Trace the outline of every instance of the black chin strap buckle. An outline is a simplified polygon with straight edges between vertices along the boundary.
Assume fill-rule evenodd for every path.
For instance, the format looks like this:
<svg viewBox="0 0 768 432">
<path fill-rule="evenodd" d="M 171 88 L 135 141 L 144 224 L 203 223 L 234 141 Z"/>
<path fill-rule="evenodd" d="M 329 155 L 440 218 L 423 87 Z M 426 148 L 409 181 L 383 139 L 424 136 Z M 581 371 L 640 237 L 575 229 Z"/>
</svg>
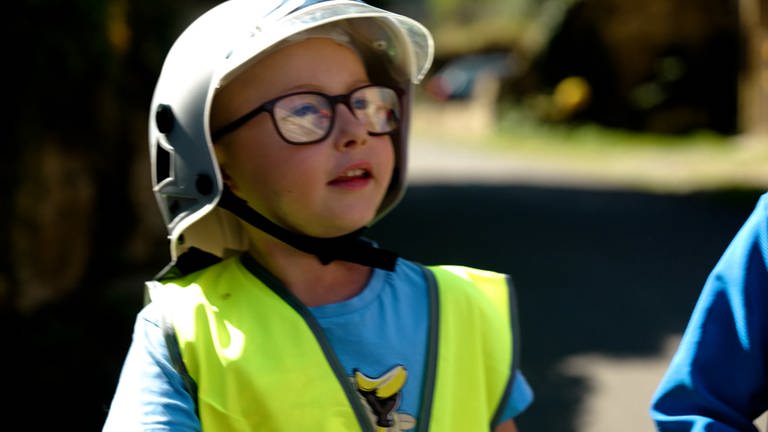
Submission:
<svg viewBox="0 0 768 432">
<path fill-rule="evenodd" d="M 232 213 L 244 221 L 270 235 L 304 252 L 317 256 L 321 263 L 326 265 L 335 260 L 345 261 L 383 269 L 389 271 L 394 271 L 398 255 L 394 252 L 378 248 L 373 242 L 362 237 L 365 228 L 356 231 L 342 236 L 331 238 L 320 238 L 299 234 L 288 230 L 276 224 L 249 206 L 246 201 L 236 196 L 232 191 L 225 187 L 219 201 L 218 206 Z"/>
</svg>

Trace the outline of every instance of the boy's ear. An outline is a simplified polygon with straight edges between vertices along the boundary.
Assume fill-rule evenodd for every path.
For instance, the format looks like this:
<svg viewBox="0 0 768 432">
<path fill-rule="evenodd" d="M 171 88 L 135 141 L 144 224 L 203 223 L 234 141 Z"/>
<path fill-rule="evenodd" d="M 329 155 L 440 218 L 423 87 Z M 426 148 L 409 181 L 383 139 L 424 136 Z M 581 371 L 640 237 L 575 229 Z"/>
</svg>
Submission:
<svg viewBox="0 0 768 432">
<path fill-rule="evenodd" d="M 214 151 L 216 158 L 217 161 L 222 171 L 224 170 L 222 165 L 226 163 L 226 152 L 221 144 L 214 143 L 213 146 Z"/>
<path fill-rule="evenodd" d="M 237 188 L 234 182 L 231 177 L 228 173 L 226 167 L 227 159 L 226 155 L 227 153 L 221 144 L 214 144 L 213 147 L 218 164 L 219 169 L 221 173 L 224 185 L 234 192 Z"/>
<path fill-rule="evenodd" d="M 234 182 L 231 177 L 223 166 L 219 165 L 224 185 L 232 191 L 234 192 L 238 189 L 237 188 Z"/>
</svg>

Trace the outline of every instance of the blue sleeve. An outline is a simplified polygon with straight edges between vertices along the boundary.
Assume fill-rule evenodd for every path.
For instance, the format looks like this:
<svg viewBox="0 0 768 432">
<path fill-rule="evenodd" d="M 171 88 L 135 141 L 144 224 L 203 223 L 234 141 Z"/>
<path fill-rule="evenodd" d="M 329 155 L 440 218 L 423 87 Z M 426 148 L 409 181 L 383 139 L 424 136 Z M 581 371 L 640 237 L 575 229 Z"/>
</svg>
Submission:
<svg viewBox="0 0 768 432">
<path fill-rule="evenodd" d="M 711 432 L 742 431 L 757 431 L 752 422 L 768 408 L 768 248 L 768 195 L 763 195 L 753 212 L 727 248 L 707 279 L 693 311 L 678 348 L 652 399 L 650 413 L 659 431 L 706 431 Z"/>
<path fill-rule="evenodd" d="M 192 399 L 185 389 L 182 379 L 172 365 L 160 326 L 159 311 L 151 302 L 138 315 L 135 324 L 133 338 L 126 357 L 103 429 L 103 431 L 159 431 L 200 432 L 200 426 Z"/>
<path fill-rule="evenodd" d="M 499 418 L 499 423 L 518 416 L 532 404 L 534 398 L 534 394 L 524 375 L 518 370 L 515 375 L 515 381 L 513 382 L 512 389 L 502 416 Z"/>
</svg>

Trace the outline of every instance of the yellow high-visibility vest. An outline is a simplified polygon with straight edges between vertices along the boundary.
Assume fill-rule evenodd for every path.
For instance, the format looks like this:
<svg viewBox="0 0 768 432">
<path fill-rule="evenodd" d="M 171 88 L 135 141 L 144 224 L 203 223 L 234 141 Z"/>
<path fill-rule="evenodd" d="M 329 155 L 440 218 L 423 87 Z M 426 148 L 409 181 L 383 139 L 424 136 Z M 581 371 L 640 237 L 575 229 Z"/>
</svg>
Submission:
<svg viewBox="0 0 768 432">
<path fill-rule="evenodd" d="M 185 373 L 193 380 L 198 412 L 203 431 L 328 431 L 387 431 L 372 424 L 372 412 L 360 398 L 350 377 L 346 375 L 319 326 L 307 309 L 268 273 L 256 274 L 243 266 L 239 259 L 234 257 L 184 277 L 163 281 L 152 288 L 152 300 L 160 302 L 175 337 Z M 516 366 L 515 301 L 513 288 L 504 274 L 458 266 L 424 266 L 430 295 L 430 322 L 422 407 L 414 431 L 473 431 L 490 430 L 509 394 Z"/>
</svg>

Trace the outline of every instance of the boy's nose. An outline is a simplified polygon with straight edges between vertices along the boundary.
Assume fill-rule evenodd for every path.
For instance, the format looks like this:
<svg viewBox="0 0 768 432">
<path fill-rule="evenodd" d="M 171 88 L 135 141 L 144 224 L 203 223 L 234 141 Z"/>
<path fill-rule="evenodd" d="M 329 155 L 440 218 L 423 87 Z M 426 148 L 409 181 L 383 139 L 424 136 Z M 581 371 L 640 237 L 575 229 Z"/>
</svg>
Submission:
<svg viewBox="0 0 768 432">
<path fill-rule="evenodd" d="M 369 136 L 367 129 L 363 120 L 359 119 L 345 104 L 339 103 L 336 107 L 335 131 L 333 131 L 335 144 L 340 151 L 358 145 L 366 145 Z"/>
</svg>

